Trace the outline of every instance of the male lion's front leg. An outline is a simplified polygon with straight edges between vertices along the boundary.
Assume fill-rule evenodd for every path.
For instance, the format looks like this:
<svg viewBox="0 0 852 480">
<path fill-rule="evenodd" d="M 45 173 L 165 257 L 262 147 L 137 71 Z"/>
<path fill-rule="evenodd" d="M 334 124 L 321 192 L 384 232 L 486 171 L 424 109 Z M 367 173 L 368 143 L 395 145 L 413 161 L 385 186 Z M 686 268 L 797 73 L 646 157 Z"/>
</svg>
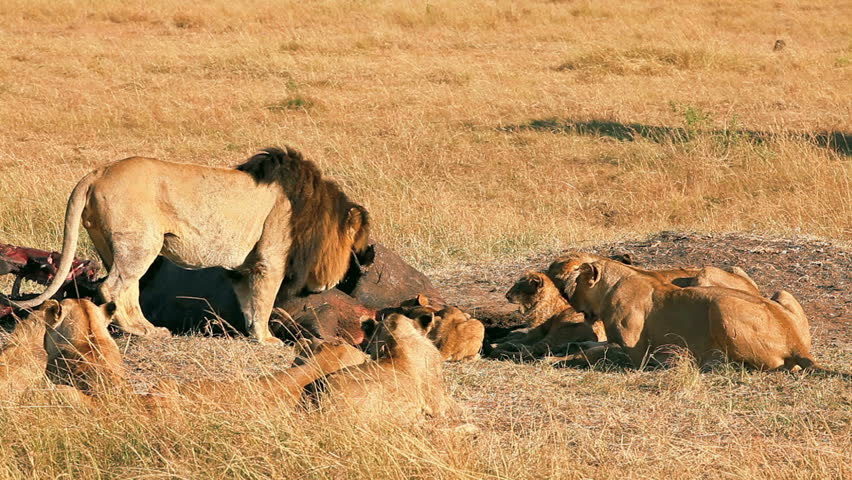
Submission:
<svg viewBox="0 0 852 480">
<path fill-rule="evenodd" d="M 235 292 L 246 320 L 248 333 L 259 342 L 278 345 L 284 344 L 281 340 L 273 336 L 269 329 L 269 319 L 271 315 L 275 298 L 283 277 L 283 268 L 274 268 L 264 262 L 259 261 L 240 270 L 241 275 L 233 281 Z"/>
</svg>

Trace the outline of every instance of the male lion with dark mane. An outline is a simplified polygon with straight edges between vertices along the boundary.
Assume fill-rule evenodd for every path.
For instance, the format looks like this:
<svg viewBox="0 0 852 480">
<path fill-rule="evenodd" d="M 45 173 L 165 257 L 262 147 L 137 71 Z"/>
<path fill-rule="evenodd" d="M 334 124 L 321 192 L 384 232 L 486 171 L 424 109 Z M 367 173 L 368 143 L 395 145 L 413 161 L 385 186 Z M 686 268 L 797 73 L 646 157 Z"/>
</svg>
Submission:
<svg viewBox="0 0 852 480">
<path fill-rule="evenodd" d="M 284 295 L 292 295 L 304 289 L 316 292 L 334 287 L 345 275 L 352 256 L 365 252 L 369 239 L 369 223 L 367 209 L 351 201 L 334 182 L 324 179 L 315 164 L 289 148 L 267 148 L 234 169 L 175 163 L 150 158 L 130 157 L 90 172 L 74 188 L 67 206 L 62 257 L 56 276 L 46 291 L 34 299 L 17 303 L 22 307 L 33 307 L 53 296 L 69 273 L 77 244 L 81 219 L 109 275 L 100 288 L 105 301 L 117 304 L 116 321 L 124 331 L 142 336 L 158 331 L 144 316 L 139 304 L 139 280 L 159 254 L 184 268 L 223 267 L 228 270 L 251 336 L 264 343 L 281 343 L 269 332 L 268 321 L 280 286 Z"/>
</svg>

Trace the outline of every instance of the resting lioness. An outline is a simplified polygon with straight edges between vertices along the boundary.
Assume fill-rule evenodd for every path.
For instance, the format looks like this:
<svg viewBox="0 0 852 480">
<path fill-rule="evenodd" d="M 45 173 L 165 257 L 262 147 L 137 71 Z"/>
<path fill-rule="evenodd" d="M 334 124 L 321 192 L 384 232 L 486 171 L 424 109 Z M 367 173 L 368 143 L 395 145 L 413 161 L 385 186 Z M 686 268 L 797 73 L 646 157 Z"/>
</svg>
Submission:
<svg viewBox="0 0 852 480">
<path fill-rule="evenodd" d="M 447 392 L 443 380 L 443 358 L 432 342 L 423 335 L 421 327 L 415 325 L 415 320 L 396 313 L 385 318 L 382 322 L 365 324 L 368 329 L 371 325 L 374 331 L 366 330 L 370 339 L 367 348 L 374 360 L 337 372 L 326 379 L 327 387 L 321 403 L 324 407 L 366 414 L 390 415 L 407 420 L 421 418 L 423 414 L 433 417 L 456 417 L 461 415 L 461 409 Z"/>
<path fill-rule="evenodd" d="M 120 351 L 107 329 L 115 310 L 115 305 L 111 303 L 99 307 L 87 299 L 67 299 L 60 302 L 53 300 L 48 300 L 41 309 L 46 326 L 43 343 L 47 356 L 46 370 L 48 377 L 56 384 L 72 386 L 89 395 L 95 395 L 112 389 L 125 387 L 125 372 Z"/>
<path fill-rule="evenodd" d="M 673 284 L 679 287 L 696 286 L 712 286 L 732 288 L 759 295 L 759 290 L 753 280 L 740 267 L 733 267 L 727 271 L 716 267 L 692 268 L 683 268 L 652 270 L 642 269 L 632 265 L 632 261 L 625 263 L 625 256 L 608 258 L 593 254 L 580 252 L 571 252 L 557 258 L 548 268 L 547 274 L 553 281 L 566 298 L 570 297 L 570 288 L 577 273 L 578 268 L 584 263 L 599 262 L 613 262 L 628 265 L 637 272 L 642 272 L 662 282 Z"/>
<path fill-rule="evenodd" d="M 810 353 L 807 320 L 798 314 L 800 306 L 794 312 L 781 303 L 736 290 L 717 287 L 695 287 L 679 288 L 661 281 L 659 277 L 612 261 L 600 261 L 581 265 L 570 300 L 575 309 L 604 322 L 609 339 L 625 349 L 635 367 L 642 367 L 648 354 L 657 354 L 661 346 L 674 345 L 687 348 L 700 365 L 724 359 L 741 362 L 760 369 L 771 369 L 816 366 Z M 786 302 L 797 302 L 784 291 L 775 296 Z M 667 356 L 664 351 L 658 358 Z"/>
</svg>

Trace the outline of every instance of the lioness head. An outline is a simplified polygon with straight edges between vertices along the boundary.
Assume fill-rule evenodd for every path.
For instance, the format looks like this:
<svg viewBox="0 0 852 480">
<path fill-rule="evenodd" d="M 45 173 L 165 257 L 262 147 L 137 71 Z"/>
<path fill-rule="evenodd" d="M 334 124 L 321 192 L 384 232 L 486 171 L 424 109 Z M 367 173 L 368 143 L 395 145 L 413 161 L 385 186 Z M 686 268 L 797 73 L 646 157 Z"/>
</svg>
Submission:
<svg viewBox="0 0 852 480">
<path fill-rule="evenodd" d="M 532 308 L 539 303 L 545 295 L 557 289 L 546 274 L 531 271 L 524 274 L 509 290 L 506 294 L 507 300 L 511 303 L 518 304 L 522 314 Z"/>
<path fill-rule="evenodd" d="M 570 303 L 575 310 L 584 314 L 587 321 L 594 319 L 596 315 L 595 287 L 598 283 L 601 277 L 601 264 L 598 262 L 584 263 L 579 266 L 573 285 L 565 287 L 571 289 Z"/>
<path fill-rule="evenodd" d="M 74 386 L 84 392 L 91 393 L 99 387 L 117 385 L 124 375 L 121 355 L 115 342 L 109 334 L 107 327 L 116 309 L 115 304 L 111 302 L 99 307 L 88 300 L 67 299 L 60 302 L 49 299 L 41 308 L 46 326 L 44 338 L 44 347 L 47 354 L 47 375 L 54 383 Z"/>
<path fill-rule="evenodd" d="M 566 298 L 570 298 L 578 272 L 579 267 L 583 264 L 604 260 L 613 260 L 628 265 L 633 265 L 633 259 L 629 253 L 613 255 L 608 258 L 593 254 L 578 252 L 571 252 L 559 257 L 551 263 L 547 271 L 547 275 Z"/>
<path fill-rule="evenodd" d="M 434 313 L 425 313 L 414 319 L 398 313 L 392 313 L 380 322 L 370 319 L 366 320 L 362 325 L 368 338 L 364 349 L 374 359 L 393 357 L 401 341 L 408 338 L 421 337 L 427 342 L 425 335 L 433 326 L 435 319 Z"/>
</svg>

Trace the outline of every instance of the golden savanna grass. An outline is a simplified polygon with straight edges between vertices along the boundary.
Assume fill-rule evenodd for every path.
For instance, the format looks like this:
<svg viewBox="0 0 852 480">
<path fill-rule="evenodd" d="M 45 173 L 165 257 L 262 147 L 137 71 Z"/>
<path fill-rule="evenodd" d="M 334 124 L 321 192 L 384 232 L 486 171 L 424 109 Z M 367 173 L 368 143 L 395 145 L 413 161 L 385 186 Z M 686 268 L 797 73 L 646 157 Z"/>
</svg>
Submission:
<svg viewBox="0 0 852 480">
<path fill-rule="evenodd" d="M 232 166 L 266 145 L 289 143 L 302 150 L 374 212 L 378 237 L 423 267 L 459 260 L 483 260 L 585 240 L 605 240 L 669 229 L 799 232 L 846 240 L 852 237 L 852 192 L 849 155 L 814 144 L 809 134 L 852 131 L 850 3 L 750 2 L 695 2 L 675 6 L 655 1 L 553 2 L 312 2 L 215 1 L 192 7 L 179 2 L 5 1 L 0 13 L 0 118 L 2 169 L 0 232 L 8 243 L 58 247 L 64 201 L 75 181 L 90 168 L 133 154 L 189 162 Z M 688 140 L 668 130 L 627 141 L 618 132 L 639 126 L 678 128 L 690 133 Z M 763 141 L 750 140 L 740 129 L 769 134 Z M 771 47 L 779 37 L 788 47 L 778 52 Z M 604 123 L 602 128 L 581 128 L 589 122 Z"/>
<path fill-rule="evenodd" d="M 693 2 L 627 1 L 316 1 L 215 0 L 196 5 L 178 1 L 0 0 L 0 242 L 59 249 L 67 194 L 86 170 L 135 154 L 210 165 L 235 165 L 264 146 L 290 144 L 314 160 L 372 213 L 377 238 L 420 267 L 435 270 L 460 262 L 496 261 L 580 243 L 618 240 L 667 229 L 813 235 L 845 242 L 852 240 L 852 145 L 842 143 L 852 132 L 852 3 L 830 2 L 702 0 Z M 187 410 L 152 419 L 131 396 L 112 398 L 94 411 L 57 406 L 40 392 L 0 410 L 0 478 L 340 478 L 723 478 L 849 478 L 852 446 L 852 391 L 841 379 L 753 373 L 729 367 L 704 375 L 685 363 L 663 372 L 564 371 L 544 366 L 479 362 L 448 367 L 449 384 L 483 432 L 472 438 L 430 423 L 412 428 L 370 419 L 339 418 L 271 408 L 251 413 L 252 392 L 214 411 Z M 169 362 L 162 357 L 133 359 L 163 373 L 205 358 Z M 234 360 L 234 375 L 258 374 L 258 367 Z M 786 48 L 773 52 L 776 39 L 785 39 Z M 214 353 L 227 360 L 233 347 Z"/>
</svg>

